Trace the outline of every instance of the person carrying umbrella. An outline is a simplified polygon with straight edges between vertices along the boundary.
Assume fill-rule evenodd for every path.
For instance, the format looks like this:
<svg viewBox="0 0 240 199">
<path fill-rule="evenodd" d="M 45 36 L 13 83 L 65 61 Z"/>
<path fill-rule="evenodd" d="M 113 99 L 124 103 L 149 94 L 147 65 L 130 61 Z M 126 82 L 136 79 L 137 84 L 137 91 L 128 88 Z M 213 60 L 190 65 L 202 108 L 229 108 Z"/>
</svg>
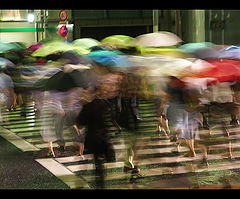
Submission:
<svg viewBox="0 0 240 199">
<path fill-rule="evenodd" d="M 109 75 L 104 75 L 98 84 L 92 89 L 86 89 L 87 92 L 85 96 L 88 96 L 87 102 L 83 107 L 81 111 L 76 120 L 77 126 L 86 126 L 86 138 L 85 142 L 88 149 L 90 153 L 93 153 L 95 166 L 96 184 L 97 188 L 104 188 L 104 171 L 103 164 L 105 161 L 110 162 L 115 161 L 116 159 L 112 141 L 108 135 L 108 128 L 104 120 L 107 113 L 110 113 L 112 122 L 117 129 L 118 127 L 114 121 L 114 116 L 111 111 L 112 107 L 107 99 L 113 98 L 115 94 L 115 89 L 116 87 L 111 80 L 111 74 Z"/>
<path fill-rule="evenodd" d="M 16 95 L 14 91 L 14 85 L 12 80 L 11 77 L 3 72 L 3 68 L 0 68 L 0 121 L 3 122 L 4 120 L 1 115 L 1 112 L 6 109 L 11 110 L 11 108 L 15 108 L 17 104 L 16 101 Z"/>
</svg>

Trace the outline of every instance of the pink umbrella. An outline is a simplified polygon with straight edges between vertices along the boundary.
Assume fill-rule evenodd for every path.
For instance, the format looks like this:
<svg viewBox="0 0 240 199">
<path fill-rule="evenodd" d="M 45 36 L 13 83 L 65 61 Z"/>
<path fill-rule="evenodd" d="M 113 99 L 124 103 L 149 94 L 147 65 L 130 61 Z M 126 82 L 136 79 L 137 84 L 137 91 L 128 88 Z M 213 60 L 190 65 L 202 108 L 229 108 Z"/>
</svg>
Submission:
<svg viewBox="0 0 240 199">
<path fill-rule="evenodd" d="M 30 46 L 29 46 L 27 50 L 30 51 L 34 52 L 35 51 L 44 45 L 41 43 L 37 44 L 34 44 Z"/>
</svg>

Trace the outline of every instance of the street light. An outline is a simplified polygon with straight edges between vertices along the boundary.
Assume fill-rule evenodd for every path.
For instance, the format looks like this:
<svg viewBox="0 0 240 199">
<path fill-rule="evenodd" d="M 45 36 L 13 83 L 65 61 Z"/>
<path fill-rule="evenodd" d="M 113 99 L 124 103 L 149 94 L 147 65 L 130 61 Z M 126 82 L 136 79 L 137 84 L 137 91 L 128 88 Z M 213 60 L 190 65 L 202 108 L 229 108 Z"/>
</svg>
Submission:
<svg viewBox="0 0 240 199">
<path fill-rule="evenodd" d="M 35 17 L 34 10 L 28 10 L 28 13 L 27 18 L 28 22 L 33 23 L 35 19 Z"/>
</svg>

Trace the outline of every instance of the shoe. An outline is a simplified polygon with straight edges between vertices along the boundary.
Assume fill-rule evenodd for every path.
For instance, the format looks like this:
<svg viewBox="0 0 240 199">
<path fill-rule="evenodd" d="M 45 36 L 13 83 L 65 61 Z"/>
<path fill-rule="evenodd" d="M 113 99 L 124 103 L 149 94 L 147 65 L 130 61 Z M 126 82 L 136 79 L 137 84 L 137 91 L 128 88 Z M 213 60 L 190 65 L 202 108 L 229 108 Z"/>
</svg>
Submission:
<svg viewBox="0 0 240 199">
<path fill-rule="evenodd" d="M 195 157 L 197 155 L 195 153 L 189 152 L 185 154 L 184 157 Z"/>
<path fill-rule="evenodd" d="M 170 151 L 173 153 L 179 153 L 181 152 L 176 149 L 174 149 Z"/>
<path fill-rule="evenodd" d="M 55 156 L 52 152 L 48 152 L 47 155 L 47 157 L 51 157 L 55 158 Z"/>
<path fill-rule="evenodd" d="M 209 165 L 208 161 L 207 163 L 207 158 L 203 158 L 201 164 L 202 165 L 204 165 L 208 167 Z"/>
<path fill-rule="evenodd" d="M 137 114 L 136 119 L 142 121 L 140 120 L 144 120 L 138 115 Z"/>
<path fill-rule="evenodd" d="M 64 151 L 65 153 L 66 147 L 65 146 L 59 146 L 59 151 L 63 153 Z"/>
<path fill-rule="evenodd" d="M 240 124 L 239 120 L 237 119 L 235 120 L 230 121 L 230 124 L 235 126 L 239 126 Z"/>
<path fill-rule="evenodd" d="M 133 175 L 131 176 L 136 176 L 138 178 L 144 178 L 145 176 L 140 173 L 140 169 L 138 167 L 134 167 L 132 170 L 131 174 Z"/>
<path fill-rule="evenodd" d="M 124 166 L 124 173 L 126 173 L 133 170 L 134 169 L 126 166 Z"/>
</svg>

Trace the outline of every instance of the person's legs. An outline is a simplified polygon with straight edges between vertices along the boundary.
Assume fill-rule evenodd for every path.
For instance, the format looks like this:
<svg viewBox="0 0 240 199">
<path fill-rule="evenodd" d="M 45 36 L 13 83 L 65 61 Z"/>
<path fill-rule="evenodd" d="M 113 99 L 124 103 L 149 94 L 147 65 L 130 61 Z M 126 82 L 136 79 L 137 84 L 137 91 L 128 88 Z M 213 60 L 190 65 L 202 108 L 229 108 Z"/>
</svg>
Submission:
<svg viewBox="0 0 240 199">
<path fill-rule="evenodd" d="M 52 142 L 48 142 L 49 151 L 48 155 L 51 156 L 51 154 L 54 158 L 55 156 L 55 155 L 53 147 L 53 143 Z"/>
<path fill-rule="evenodd" d="M 55 117 L 55 129 L 57 138 L 57 142 L 60 147 L 60 150 L 63 151 L 65 150 L 65 142 L 63 134 L 63 125 L 64 117 L 60 116 L 62 115 L 56 114 Z"/>
<path fill-rule="evenodd" d="M 194 145 L 194 139 L 187 139 L 188 144 L 190 151 L 190 155 L 191 157 L 195 157 L 196 155 Z"/>
<path fill-rule="evenodd" d="M 104 172 L 103 161 L 103 157 L 101 157 L 101 155 L 97 153 L 94 153 L 94 157 L 95 169 L 95 176 L 96 188 L 101 189 L 105 188 L 104 187 Z"/>
</svg>

